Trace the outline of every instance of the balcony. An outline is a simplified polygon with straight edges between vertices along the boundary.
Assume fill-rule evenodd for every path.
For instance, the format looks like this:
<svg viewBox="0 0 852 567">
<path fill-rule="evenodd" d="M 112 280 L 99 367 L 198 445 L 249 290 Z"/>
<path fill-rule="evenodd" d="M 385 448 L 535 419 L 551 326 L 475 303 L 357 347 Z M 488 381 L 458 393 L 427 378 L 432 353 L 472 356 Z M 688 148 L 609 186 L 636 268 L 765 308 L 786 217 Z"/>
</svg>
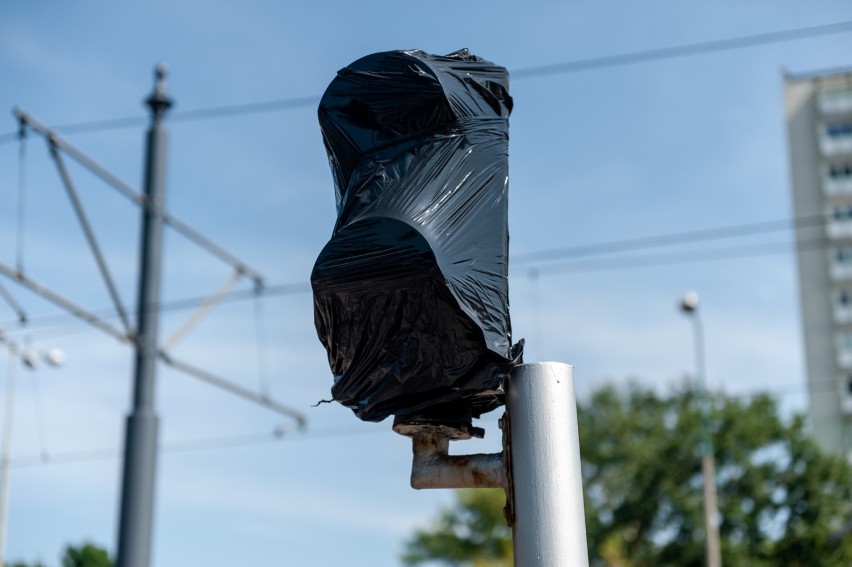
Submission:
<svg viewBox="0 0 852 567">
<path fill-rule="evenodd" d="M 835 239 L 852 238 L 852 219 L 847 218 L 843 219 L 836 219 L 832 218 L 826 225 L 826 234 L 828 238 Z"/>
<path fill-rule="evenodd" d="M 836 337 L 836 349 L 837 363 L 840 368 L 846 370 L 852 369 L 852 333 L 846 332 L 841 332 Z"/>
<path fill-rule="evenodd" d="M 817 105 L 820 112 L 825 115 L 831 115 L 852 112 L 852 90 L 848 89 L 833 89 L 822 92 L 818 97 Z"/>
<path fill-rule="evenodd" d="M 838 366 L 842 369 L 848 370 L 852 370 L 852 351 L 838 350 L 837 355 L 837 362 Z"/>
<path fill-rule="evenodd" d="M 852 247 L 842 246 L 829 251 L 829 261 L 831 277 L 835 281 L 852 280 Z M 849 350 L 852 354 L 852 334 L 850 334 Z"/>
<path fill-rule="evenodd" d="M 852 176 L 834 176 L 826 175 L 823 179 L 823 188 L 825 195 L 830 197 L 839 196 L 852 195 Z"/>
<path fill-rule="evenodd" d="M 852 280 L 852 265 L 847 263 L 843 263 L 833 262 L 830 269 L 832 279 L 835 281 L 843 281 Z"/>
<path fill-rule="evenodd" d="M 842 325 L 852 323 L 852 304 L 845 304 L 835 303 L 833 309 L 833 317 L 835 324 Z"/>
<path fill-rule="evenodd" d="M 852 121 L 845 120 L 834 122 L 826 122 L 819 130 L 818 135 L 821 153 L 825 156 L 834 156 L 852 153 Z"/>
<path fill-rule="evenodd" d="M 826 225 L 825 223 L 826 234 L 829 239 L 845 239 L 852 238 L 852 202 L 847 201 L 833 203 L 826 210 Z M 843 263 L 852 264 L 852 247 L 843 247 L 835 250 L 835 261 Z"/>
<path fill-rule="evenodd" d="M 823 156 L 834 156 L 852 153 L 852 135 L 848 136 L 830 136 L 824 135 L 820 137 L 820 149 Z"/>
<path fill-rule="evenodd" d="M 852 374 L 839 375 L 837 383 L 838 387 L 838 394 L 841 412 L 846 415 L 852 415 Z"/>
<path fill-rule="evenodd" d="M 839 325 L 847 324 L 852 323 L 852 305 L 835 305 L 833 310 L 833 314 L 834 322 Z"/>
</svg>

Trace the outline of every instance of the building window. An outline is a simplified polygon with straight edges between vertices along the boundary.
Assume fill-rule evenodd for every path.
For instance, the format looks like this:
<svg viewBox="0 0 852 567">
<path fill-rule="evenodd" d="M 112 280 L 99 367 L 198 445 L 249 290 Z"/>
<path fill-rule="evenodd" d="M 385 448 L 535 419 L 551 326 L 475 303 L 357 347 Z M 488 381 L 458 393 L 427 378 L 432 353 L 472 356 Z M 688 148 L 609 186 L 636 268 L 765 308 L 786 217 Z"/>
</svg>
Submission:
<svg viewBox="0 0 852 567">
<path fill-rule="evenodd" d="M 826 133 L 829 138 L 835 138 L 848 137 L 852 136 L 852 122 L 842 121 L 844 122 L 830 122 L 826 124 Z"/>
<path fill-rule="evenodd" d="M 848 265 L 852 264 L 852 248 L 846 247 L 840 247 L 835 249 L 834 258 L 835 263 L 841 265 Z"/>
<path fill-rule="evenodd" d="M 844 286 L 837 289 L 832 293 L 831 298 L 833 317 L 836 324 L 841 325 L 845 325 L 852 324 L 852 287 L 848 287 Z"/>
<path fill-rule="evenodd" d="M 852 332 L 845 331 L 837 333 L 835 338 L 837 363 L 840 368 L 847 371 L 852 370 Z"/>
<path fill-rule="evenodd" d="M 852 219 L 852 203 L 847 204 L 833 205 L 831 212 L 832 219 L 836 221 L 847 221 Z"/>
<path fill-rule="evenodd" d="M 825 193 L 829 196 L 839 196 L 852 195 L 852 161 L 848 162 L 834 161 L 825 166 L 824 172 L 823 187 Z M 848 142 L 852 141 L 852 137 L 845 139 L 841 139 L 823 140 L 822 145 L 823 149 L 832 150 L 837 149 L 836 153 L 845 152 L 844 148 L 833 148 L 833 146 L 843 145 L 852 146 Z"/>
<path fill-rule="evenodd" d="M 830 179 L 838 181 L 844 180 L 852 177 L 852 164 L 848 163 L 841 164 L 830 164 L 828 168 L 828 174 Z"/>
<path fill-rule="evenodd" d="M 831 277 L 838 282 L 843 282 L 852 280 L 852 247 L 846 246 L 841 246 L 831 250 L 829 258 Z M 830 223 L 826 226 L 830 229 L 838 229 L 829 232 L 839 233 L 844 232 L 839 229 L 852 225 L 852 223 Z"/>
<path fill-rule="evenodd" d="M 847 374 L 844 379 L 843 377 L 839 383 L 841 394 L 841 408 L 843 412 L 848 415 L 852 414 L 852 374 Z"/>
<path fill-rule="evenodd" d="M 838 337 L 838 345 L 840 349 L 843 353 L 852 353 L 852 333 L 848 332 L 841 332 Z"/>
<path fill-rule="evenodd" d="M 825 123 L 820 126 L 820 148 L 823 155 L 828 156 L 845 155 L 852 151 L 852 120 L 847 119 L 840 121 L 830 121 Z"/>
</svg>

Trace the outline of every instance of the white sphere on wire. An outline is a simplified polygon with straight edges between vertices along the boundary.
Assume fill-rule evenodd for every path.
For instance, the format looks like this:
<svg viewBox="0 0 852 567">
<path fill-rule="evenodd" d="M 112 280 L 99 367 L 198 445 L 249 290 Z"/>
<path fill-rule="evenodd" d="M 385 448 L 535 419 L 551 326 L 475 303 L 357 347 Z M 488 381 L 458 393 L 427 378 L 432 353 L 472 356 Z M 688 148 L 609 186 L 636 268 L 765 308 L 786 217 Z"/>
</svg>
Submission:
<svg viewBox="0 0 852 567">
<path fill-rule="evenodd" d="M 63 365 L 65 361 L 66 357 L 65 352 L 58 348 L 52 348 L 47 351 L 43 353 L 42 358 L 48 365 L 57 367 Z"/>
</svg>

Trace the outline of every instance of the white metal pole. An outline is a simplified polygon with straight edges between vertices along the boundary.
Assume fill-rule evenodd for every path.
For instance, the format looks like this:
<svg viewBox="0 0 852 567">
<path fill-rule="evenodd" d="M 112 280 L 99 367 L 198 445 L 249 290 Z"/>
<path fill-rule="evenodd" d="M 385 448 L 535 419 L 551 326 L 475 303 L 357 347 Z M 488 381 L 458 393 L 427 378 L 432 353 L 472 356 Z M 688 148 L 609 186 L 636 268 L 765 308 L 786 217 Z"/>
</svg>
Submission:
<svg viewBox="0 0 852 567">
<path fill-rule="evenodd" d="M 706 366 L 704 352 L 704 339 L 703 326 L 699 309 L 699 295 L 694 292 L 688 292 L 682 299 L 680 305 L 682 311 L 690 317 L 693 323 L 695 347 L 695 372 L 694 383 L 699 397 L 701 420 L 701 430 L 700 449 L 702 465 L 704 517 L 706 536 L 706 559 L 708 567 L 721 567 L 721 554 L 715 469 L 715 457 L 710 426 L 710 400 L 706 384 Z"/>
<path fill-rule="evenodd" d="M 589 567 L 585 524 L 576 400 L 573 385 L 572 367 L 564 363 L 546 362 L 519 365 L 512 371 L 507 388 L 507 407 L 510 420 L 512 484 L 514 517 L 513 539 L 515 565 L 525 567 Z"/>
<path fill-rule="evenodd" d="M 15 376 L 18 359 L 13 351 L 8 354 L 9 362 L 6 380 L 6 389 L 3 432 L 2 437 L 2 449 L 0 449 L 0 567 L 5 567 L 5 539 L 7 527 L 9 468 L 10 451 L 12 439 L 12 431 L 14 423 L 13 413 L 14 409 Z"/>
<path fill-rule="evenodd" d="M 704 353 L 703 327 L 699 311 L 695 308 L 691 313 L 694 326 L 696 365 L 696 379 L 701 407 L 701 434 L 700 449 L 702 462 L 704 511 L 706 534 L 706 554 L 708 567 L 721 567 L 721 552 L 715 468 L 715 454 L 710 427 L 710 400 L 706 384 L 706 367 Z"/>
</svg>

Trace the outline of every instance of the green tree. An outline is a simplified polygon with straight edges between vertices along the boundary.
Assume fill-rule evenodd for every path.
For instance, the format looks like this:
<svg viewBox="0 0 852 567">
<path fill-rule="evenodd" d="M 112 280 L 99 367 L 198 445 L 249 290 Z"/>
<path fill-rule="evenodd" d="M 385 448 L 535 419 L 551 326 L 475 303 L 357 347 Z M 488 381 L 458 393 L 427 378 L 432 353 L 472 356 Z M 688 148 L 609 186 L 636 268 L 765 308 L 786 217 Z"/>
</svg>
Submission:
<svg viewBox="0 0 852 567">
<path fill-rule="evenodd" d="M 110 559 L 107 551 L 93 544 L 87 542 L 77 546 L 67 545 L 61 558 L 61 563 L 62 567 L 112 567 L 113 563 Z M 8 567 L 45 567 L 43 563 L 37 562 L 29 565 L 23 562 L 12 562 Z"/>
<path fill-rule="evenodd" d="M 112 563 L 106 550 L 90 543 L 84 543 L 81 547 L 67 546 L 62 561 L 62 567 L 112 567 Z"/>
<path fill-rule="evenodd" d="M 622 392 L 606 386 L 578 407 L 590 558 L 593 565 L 620 567 L 671 566 L 703 566 L 705 562 L 701 467 L 697 449 L 701 430 L 701 418 L 694 392 L 685 388 L 665 397 L 635 384 Z M 821 453 L 807 435 L 803 417 L 781 420 L 776 403 L 767 395 L 745 400 L 716 396 L 710 416 L 716 459 L 723 561 L 726 567 L 800 566 L 825 567 L 852 565 L 852 535 L 841 537 L 852 518 L 852 470 L 845 460 Z M 444 511 L 433 527 L 417 532 L 406 544 L 405 562 L 411 566 L 436 560 L 449 565 L 469 565 L 486 558 L 507 560 L 511 536 L 498 514 L 484 515 L 478 510 L 502 508 L 502 493 L 474 492 L 482 495 L 475 499 L 462 491 L 454 508 Z M 486 522 L 489 518 L 504 531 Z M 478 500 L 491 499 L 490 505 Z"/>
<path fill-rule="evenodd" d="M 402 560 L 409 565 L 416 565 L 426 561 L 439 560 L 451 566 L 470 564 L 476 567 L 512 567 L 512 552 L 511 531 L 503 517 L 504 497 L 501 489 L 469 489 L 456 492 L 457 502 L 455 506 L 442 512 L 431 530 L 418 531 L 408 544 Z"/>
</svg>

